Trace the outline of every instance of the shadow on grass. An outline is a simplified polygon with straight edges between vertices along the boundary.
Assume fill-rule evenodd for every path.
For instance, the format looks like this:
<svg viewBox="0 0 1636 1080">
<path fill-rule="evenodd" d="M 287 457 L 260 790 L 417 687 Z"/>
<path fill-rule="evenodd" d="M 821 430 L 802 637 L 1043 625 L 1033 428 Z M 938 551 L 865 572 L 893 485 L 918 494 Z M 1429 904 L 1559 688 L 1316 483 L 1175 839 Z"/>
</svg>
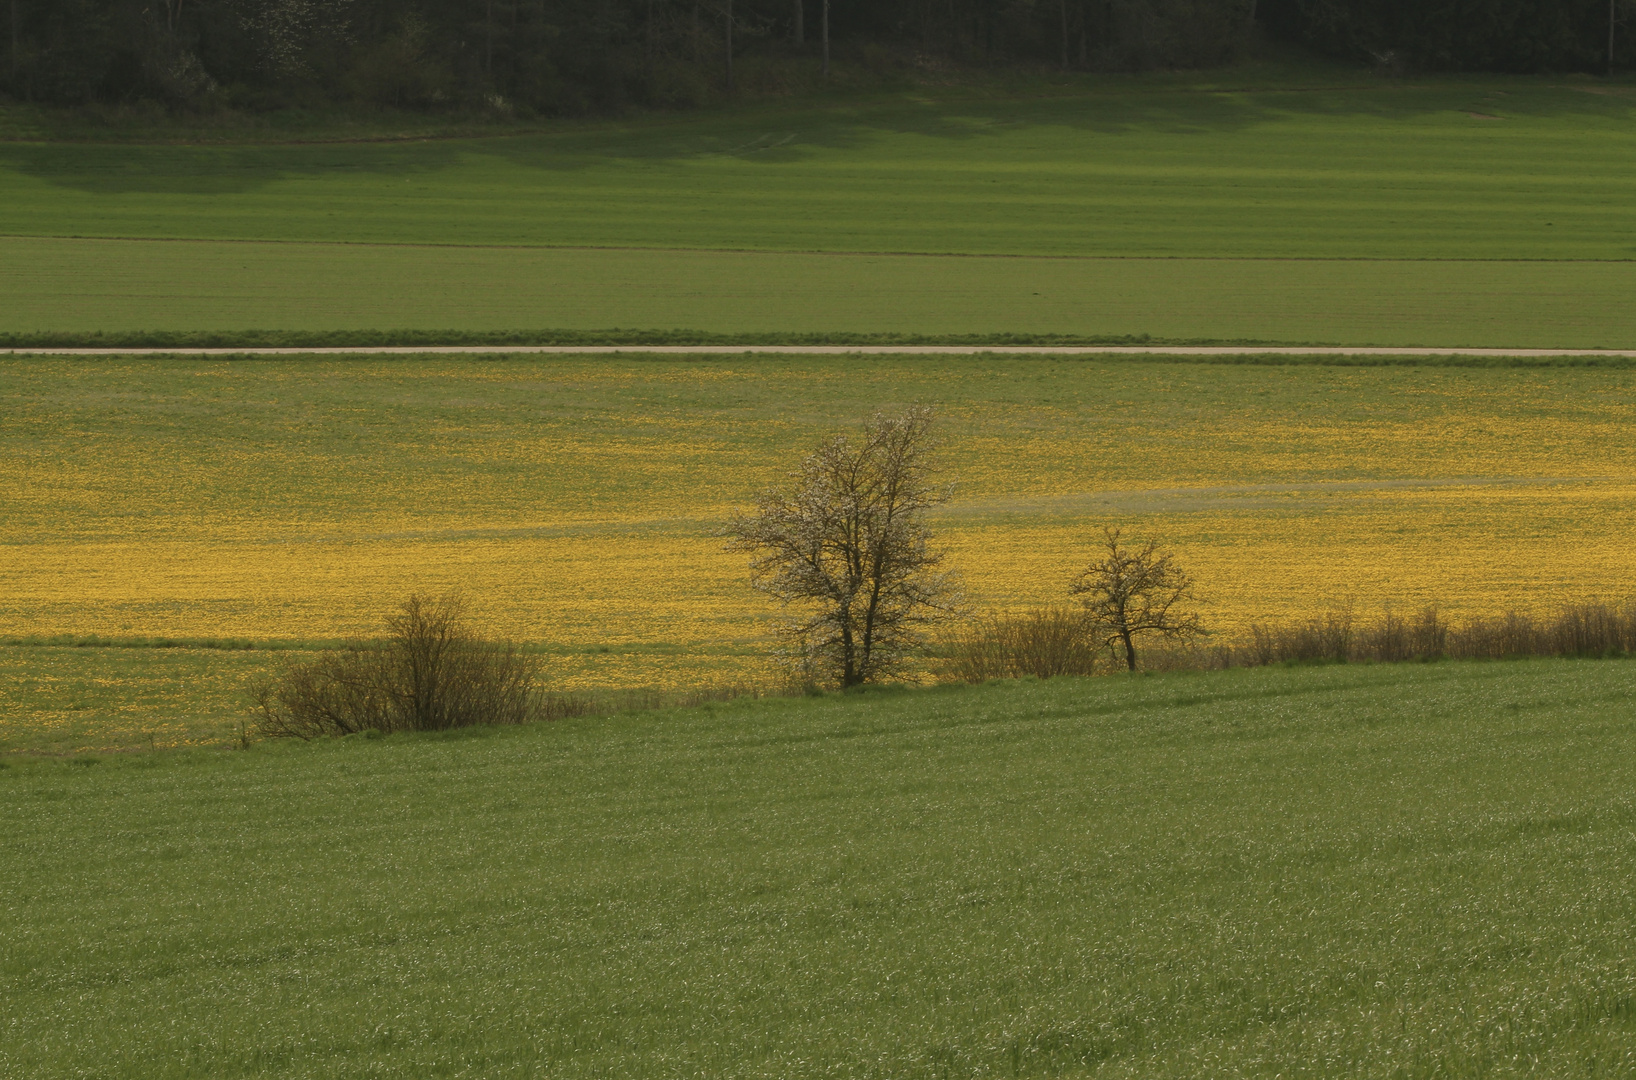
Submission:
<svg viewBox="0 0 1636 1080">
<path fill-rule="evenodd" d="M 1219 76 L 1203 86 L 1140 76 L 1084 76 L 1061 85 L 974 94 L 967 87 L 857 96 L 778 107 L 760 104 L 586 126 L 580 123 L 552 133 L 503 134 L 393 142 L 233 145 L 164 145 L 33 142 L 0 143 L 0 167 L 67 189 L 89 193 L 242 194 L 285 180 L 365 175 L 377 180 L 410 180 L 468 167 L 476 183 L 495 162 L 513 172 L 560 173 L 593 169 L 620 162 L 677 163 L 722 157 L 770 167 L 797 165 L 823 153 L 882 150 L 906 136 L 995 147 L 1003 137 L 1035 127 L 1111 137 L 1220 135 L 1290 120 L 1409 121 L 1437 114 L 1474 114 L 1565 121 L 1575 117 L 1599 124 L 1629 119 L 1634 101 L 1618 94 L 1595 94 L 1545 78 L 1434 78 L 1407 84 L 1338 68 L 1330 78 L 1339 86 L 1234 88 L 1234 79 Z"/>
</svg>

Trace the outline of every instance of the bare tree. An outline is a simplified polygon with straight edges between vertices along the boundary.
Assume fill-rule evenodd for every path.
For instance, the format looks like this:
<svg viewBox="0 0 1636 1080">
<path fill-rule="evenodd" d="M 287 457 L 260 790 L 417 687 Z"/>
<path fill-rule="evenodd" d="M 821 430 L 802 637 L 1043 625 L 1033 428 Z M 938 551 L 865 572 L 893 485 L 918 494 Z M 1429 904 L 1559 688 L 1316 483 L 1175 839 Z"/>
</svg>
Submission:
<svg viewBox="0 0 1636 1080">
<path fill-rule="evenodd" d="M 1061 0 L 1060 7 L 1061 47 L 1061 66 L 1064 71 L 1070 70 L 1068 0 Z"/>
<path fill-rule="evenodd" d="M 840 434 L 818 447 L 794 474 L 794 493 L 769 490 L 758 497 L 755 512 L 736 518 L 727 529 L 731 549 L 752 552 L 752 584 L 785 606 L 805 609 L 785 628 L 794 646 L 791 656 L 806 676 L 849 687 L 887 677 L 924 644 L 923 630 L 954 613 L 961 597 L 953 575 L 939 569 L 943 557 L 929 550 L 924 511 L 947 500 L 951 489 L 934 481 L 929 434 L 933 416 L 929 408 L 913 407 L 900 416 L 876 415 L 856 441 Z"/>
<path fill-rule="evenodd" d="M 830 0 L 822 0 L 821 21 L 822 67 L 822 77 L 827 81 L 830 75 Z"/>
<path fill-rule="evenodd" d="M 1104 555 L 1092 563 L 1072 582 L 1069 592 L 1082 600 L 1094 631 L 1101 639 L 1102 647 L 1116 650 L 1122 646 L 1128 670 L 1137 670 L 1136 637 L 1152 634 L 1166 640 L 1183 641 L 1203 633 L 1199 615 L 1183 608 L 1195 600 L 1192 579 L 1175 563 L 1173 553 L 1161 551 L 1155 540 L 1134 551 L 1121 545 L 1121 529 L 1111 527 L 1104 529 Z"/>
<path fill-rule="evenodd" d="M 1608 13 L 1607 55 L 1606 71 L 1609 75 L 1613 72 L 1615 49 L 1615 35 L 1617 20 L 1617 0 L 1609 0 Z"/>
</svg>

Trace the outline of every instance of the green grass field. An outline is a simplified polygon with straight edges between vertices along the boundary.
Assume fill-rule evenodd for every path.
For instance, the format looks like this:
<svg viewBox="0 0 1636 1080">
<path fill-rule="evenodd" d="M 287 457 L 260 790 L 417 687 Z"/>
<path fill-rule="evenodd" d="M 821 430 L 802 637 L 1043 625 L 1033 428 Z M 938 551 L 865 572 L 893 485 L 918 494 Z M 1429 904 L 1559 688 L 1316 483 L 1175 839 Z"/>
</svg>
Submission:
<svg viewBox="0 0 1636 1080">
<path fill-rule="evenodd" d="M 1635 160 L 1631 87 L 1543 80 L 1434 79 L 1408 84 L 1337 69 L 1301 82 L 1155 79 L 1091 80 L 1023 91 L 940 88 L 751 106 L 487 137 L 314 144 L 63 143 L 23 130 L 0 148 L 0 333 L 101 330 L 681 328 L 714 332 L 1058 333 L 1362 344 L 1626 346 L 1636 265 L 1636 210 L 1625 193 Z"/>
<path fill-rule="evenodd" d="M 247 328 L 459 330 L 673 328 L 744 334 L 900 333 L 926 336 L 1019 333 L 1112 337 L 1151 334 L 1167 339 L 1433 346 L 1601 348 L 1631 345 L 1631 296 L 1636 294 L 1636 262 L 1510 262 L 972 258 L 843 254 L 237 243 L 2 238 L 0 331 L 234 330 Z"/>
<path fill-rule="evenodd" d="M 1240 671 L 772 701 L 443 737 L 407 737 L 0 765 L 4 896 L 0 908 L 0 1074 L 17 1077 L 448 1076 L 976 1077 L 989 1076 L 1627 1077 L 1636 1067 L 1636 961 L 1629 948 L 1636 835 L 1633 670 L 1626 662 L 1551 662 Z"/>
</svg>

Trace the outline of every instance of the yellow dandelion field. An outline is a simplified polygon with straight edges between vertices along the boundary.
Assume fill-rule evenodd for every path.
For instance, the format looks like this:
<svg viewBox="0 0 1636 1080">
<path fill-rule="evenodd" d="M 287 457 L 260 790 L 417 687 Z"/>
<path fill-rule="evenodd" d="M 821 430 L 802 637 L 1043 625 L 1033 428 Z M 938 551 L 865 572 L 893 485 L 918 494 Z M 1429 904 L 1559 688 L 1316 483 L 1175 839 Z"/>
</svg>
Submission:
<svg viewBox="0 0 1636 1080">
<path fill-rule="evenodd" d="M 957 496 L 935 519 L 936 534 L 978 604 L 1009 608 L 1059 599 L 1104 523 L 1167 542 L 1198 580 L 1209 625 L 1230 637 L 1254 620 L 1285 618 L 1349 603 L 1361 610 L 1435 602 L 1457 615 L 1636 592 L 1636 373 L 1614 369 L 1263 366 L 1049 358 L 735 358 L 670 360 L 610 357 L 212 360 L 0 360 L 0 635 L 162 636 L 308 642 L 370 634 L 408 592 L 461 588 L 499 632 L 548 649 L 557 687 L 683 686 L 768 679 L 768 627 L 778 612 L 745 585 L 745 556 L 724 552 L 718 530 L 760 487 L 776 483 L 815 442 L 883 408 L 935 403 L 944 464 Z M 3 649 L 8 688 L 1 724 L 78 723 L 42 678 L 81 679 L 92 650 Z M 179 674 L 225 725 L 242 703 L 238 678 L 287 654 L 199 651 L 198 671 Z M 187 691 L 113 693 L 108 685 L 187 650 L 111 650 L 148 656 L 111 667 L 81 698 L 188 724 Z"/>
</svg>

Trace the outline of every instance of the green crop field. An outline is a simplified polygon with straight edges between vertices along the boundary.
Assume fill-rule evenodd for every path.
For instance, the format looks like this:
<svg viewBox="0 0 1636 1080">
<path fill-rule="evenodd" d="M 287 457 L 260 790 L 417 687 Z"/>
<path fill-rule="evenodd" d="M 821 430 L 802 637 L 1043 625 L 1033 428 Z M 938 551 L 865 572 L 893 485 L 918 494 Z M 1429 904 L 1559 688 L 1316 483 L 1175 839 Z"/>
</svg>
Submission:
<svg viewBox="0 0 1636 1080">
<path fill-rule="evenodd" d="M 1019 91 L 937 88 L 634 119 L 481 137 L 301 144 L 51 141 L 49 131 L 11 125 L 0 163 L 0 333 L 106 330 L 679 328 L 711 332 L 1047 333 L 1342 343 L 1523 346 L 1628 346 L 1636 251 L 1636 205 L 1626 195 L 1636 158 L 1636 90 L 1615 84 L 1493 78 L 1396 81 L 1334 69 L 1270 80 L 1090 79 Z"/>
<path fill-rule="evenodd" d="M 1627 662 L 1532 662 L 1258 670 L 744 702 L 698 710 L 424 737 L 10 763 L 1 767 L 0 1075 L 20 1077 L 448 1076 L 975 1077 L 987 1076 L 1628 1077 L 1636 1067 L 1636 960 L 1629 947 L 1636 867 L 1636 671 Z"/>
<path fill-rule="evenodd" d="M 0 238 L 3 332 L 288 329 L 339 331 L 387 328 L 478 331 L 549 327 L 576 330 L 672 328 L 738 334 L 896 333 L 923 336 L 1021 333 L 1108 337 L 1155 335 L 1169 339 L 1397 345 L 1596 348 L 1629 345 L 1636 262 L 1497 262 L 970 258 L 900 255 L 385 246 Z"/>
</svg>

